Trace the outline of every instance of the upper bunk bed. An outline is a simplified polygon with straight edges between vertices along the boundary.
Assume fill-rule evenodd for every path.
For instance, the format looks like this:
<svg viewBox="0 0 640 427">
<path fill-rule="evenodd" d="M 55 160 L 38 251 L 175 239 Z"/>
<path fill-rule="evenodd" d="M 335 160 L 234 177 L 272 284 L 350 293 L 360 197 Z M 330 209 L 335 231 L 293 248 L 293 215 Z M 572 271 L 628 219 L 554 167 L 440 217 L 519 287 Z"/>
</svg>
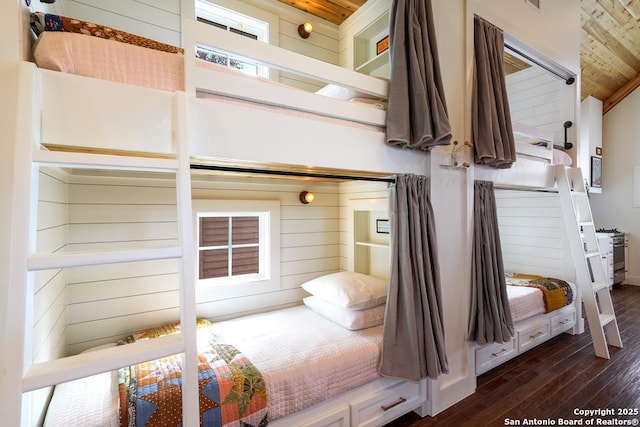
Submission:
<svg viewBox="0 0 640 427">
<path fill-rule="evenodd" d="M 34 99 L 41 111 L 41 141 L 48 146 L 155 154 L 165 156 L 175 154 L 174 135 L 175 108 L 184 108 L 189 134 L 189 155 L 193 159 L 225 159 L 382 172 L 413 171 L 423 174 L 427 169 L 426 157 L 385 145 L 385 103 L 389 82 L 238 35 L 186 18 L 184 29 L 186 49 L 182 49 L 101 26 L 96 32 L 92 24 L 53 15 L 37 15 L 31 17 L 38 23 L 57 19 L 72 31 L 42 31 L 34 45 L 35 68 L 24 73 L 34 90 Z M 282 70 L 326 83 L 324 88 L 314 93 L 244 73 L 204 60 L 209 51 L 219 52 L 277 70 Z M 332 152 L 342 152 L 342 156 L 326 156 Z M 186 95 L 183 101 L 176 101 L 183 91 Z M 103 38 L 110 31 L 116 35 Z"/>
</svg>

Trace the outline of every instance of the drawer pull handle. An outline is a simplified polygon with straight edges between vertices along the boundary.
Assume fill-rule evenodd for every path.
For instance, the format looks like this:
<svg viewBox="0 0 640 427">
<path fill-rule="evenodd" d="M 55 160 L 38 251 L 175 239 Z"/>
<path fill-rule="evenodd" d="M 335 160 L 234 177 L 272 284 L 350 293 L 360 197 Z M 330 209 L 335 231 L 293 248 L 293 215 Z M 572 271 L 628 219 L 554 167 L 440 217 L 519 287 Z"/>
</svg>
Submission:
<svg viewBox="0 0 640 427">
<path fill-rule="evenodd" d="M 391 404 L 381 406 L 381 408 L 383 411 L 387 411 L 395 407 L 396 406 L 401 404 L 407 401 L 407 399 L 400 397 L 397 401 Z"/>
<path fill-rule="evenodd" d="M 571 322 L 571 319 L 563 319 L 565 320 L 561 320 L 559 323 L 563 325 Z"/>
<path fill-rule="evenodd" d="M 504 353 L 508 351 L 507 349 L 502 349 L 501 351 L 494 353 L 492 353 L 492 355 L 493 357 L 497 357 Z"/>
<path fill-rule="evenodd" d="M 533 335 L 530 335 L 530 338 L 533 339 L 534 339 L 542 335 L 543 333 L 544 332 L 540 331 Z"/>
</svg>

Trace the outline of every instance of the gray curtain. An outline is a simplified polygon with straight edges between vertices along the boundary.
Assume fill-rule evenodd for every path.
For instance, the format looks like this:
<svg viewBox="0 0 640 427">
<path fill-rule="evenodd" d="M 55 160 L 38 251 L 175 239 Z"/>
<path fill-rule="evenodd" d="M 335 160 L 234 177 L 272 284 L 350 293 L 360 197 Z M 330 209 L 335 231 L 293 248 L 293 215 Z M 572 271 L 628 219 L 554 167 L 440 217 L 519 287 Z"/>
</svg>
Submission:
<svg viewBox="0 0 640 427">
<path fill-rule="evenodd" d="M 430 0 L 393 0 L 390 17 L 390 48 L 391 70 L 386 128 L 388 144 L 408 148 L 427 151 L 433 146 L 450 144 L 452 135 L 446 105 L 439 64 L 432 9 Z"/>
<path fill-rule="evenodd" d="M 440 374 L 449 372 L 445 348 L 441 303 L 439 269 L 438 264 L 434 216 L 428 193 L 429 181 L 425 176 L 403 175 L 396 177 L 395 184 L 389 188 L 389 211 L 391 227 L 391 249 L 392 265 L 384 325 L 382 358 L 378 373 L 384 376 L 412 381 L 418 381 L 426 377 L 435 378 Z"/>
<path fill-rule="evenodd" d="M 474 39 L 475 57 L 474 80 L 472 99 L 472 141 L 474 148 L 475 163 L 499 168 L 510 168 L 516 160 L 516 153 L 504 71 L 504 36 L 502 30 L 475 15 L 474 22 Z"/>
<path fill-rule="evenodd" d="M 500 243 L 494 190 L 492 181 L 474 181 L 474 225 L 472 259 L 472 295 L 469 333 L 469 339 L 479 344 L 508 342 L 514 335 L 514 328 L 506 291 L 506 282 Z"/>
</svg>

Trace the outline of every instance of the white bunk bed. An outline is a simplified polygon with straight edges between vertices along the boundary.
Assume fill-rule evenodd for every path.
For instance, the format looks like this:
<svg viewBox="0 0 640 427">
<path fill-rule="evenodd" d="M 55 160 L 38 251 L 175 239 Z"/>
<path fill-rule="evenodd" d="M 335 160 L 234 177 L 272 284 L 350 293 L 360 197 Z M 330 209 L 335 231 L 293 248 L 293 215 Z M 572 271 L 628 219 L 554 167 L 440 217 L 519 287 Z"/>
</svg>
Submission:
<svg viewBox="0 0 640 427">
<path fill-rule="evenodd" d="M 575 284 L 576 274 L 567 239 L 567 231 L 554 236 L 556 247 L 539 249 L 543 254 L 532 255 L 521 248 L 533 245 L 527 250 L 534 251 L 536 246 L 548 243 L 530 243 L 541 235 L 532 236 L 523 229 L 531 229 L 531 221 L 538 221 L 538 233 L 545 233 L 547 225 L 553 229 L 546 237 L 572 226 L 563 222 L 556 182 L 556 165 L 572 166 L 572 160 L 567 153 L 554 148 L 551 135 L 536 128 L 515 122 L 513 127 L 518 157 L 511 169 L 498 170 L 486 167 L 475 167 L 475 179 L 494 182 L 494 188 L 504 193 L 537 194 L 547 196 L 547 200 L 553 199 L 550 205 L 536 206 L 537 201 L 520 202 L 516 197 L 506 202 L 505 224 L 500 224 L 502 245 L 505 268 L 509 275 L 518 274 L 560 279 L 571 285 L 573 300 L 565 306 L 549 311 L 545 308 L 543 292 L 535 287 L 509 286 L 509 282 L 523 281 L 507 277 L 507 292 L 511 311 L 514 321 L 515 334 L 509 342 L 475 345 L 475 367 L 477 376 L 484 373 L 552 338 L 563 333 L 577 334 L 583 332 L 581 289 Z M 503 236 L 503 229 L 513 229 L 514 236 Z M 529 198 L 519 197 L 520 200 L 535 200 Z"/>
<path fill-rule="evenodd" d="M 19 157 L 24 164 L 20 184 L 29 190 L 28 205 L 13 207 L 23 221 L 16 226 L 30 236 L 16 246 L 16 266 L 27 265 L 26 271 L 16 271 L 17 280 L 32 283 L 34 273 L 41 270 L 176 257 L 182 267 L 180 292 L 182 329 L 180 333 L 116 348 L 109 348 L 33 364 L 28 354 L 32 331 L 27 327 L 20 341 L 27 350 L 27 356 L 11 356 L 18 368 L 13 379 L 25 393 L 173 354 L 185 354 L 182 401 L 185 426 L 198 423 L 197 400 L 195 306 L 191 225 L 189 164 L 252 164 L 279 168 L 360 170 L 379 175 L 400 172 L 424 173 L 428 168 L 428 157 L 384 145 L 384 111 L 367 105 L 333 99 L 244 76 L 198 66 L 192 55 L 187 55 L 184 62 L 185 92 L 157 89 L 38 68 L 32 63 L 22 63 L 20 69 L 20 118 L 17 139 L 21 144 Z M 175 174 L 180 243 L 173 247 L 79 253 L 36 253 L 34 246 L 37 184 L 37 168 L 31 169 L 28 164 L 58 167 L 168 172 Z M 378 378 L 329 400 L 278 420 L 273 425 L 380 425 L 423 405 L 427 398 L 425 381 L 419 384 Z M 271 46 L 248 40 L 194 21 L 187 21 L 186 26 L 187 52 L 194 51 L 196 42 L 344 87 L 381 98 L 386 98 L 387 82 L 327 64 Z M 16 304 L 8 315 L 27 324 L 33 290 L 27 286 L 17 290 Z"/>
<path fill-rule="evenodd" d="M 106 72 L 95 74 L 99 78 L 126 82 L 131 77 L 138 86 L 150 82 L 156 68 L 174 67 L 168 82 L 161 82 L 151 86 L 169 89 L 159 91 L 131 85 L 117 85 L 107 80 L 86 79 L 68 74 L 38 69 L 37 78 L 42 81 L 42 100 L 46 103 L 57 103 L 59 108 L 48 108 L 42 123 L 43 142 L 50 145 L 73 146 L 102 149 L 113 149 L 112 139 L 118 139 L 117 149 L 133 151 L 171 154 L 175 152 L 170 128 L 175 90 L 186 90 L 185 106 L 188 110 L 189 154 L 192 159 L 199 157 L 246 161 L 274 162 L 282 164 L 324 166 L 354 170 L 391 172 L 411 170 L 422 171 L 427 169 L 426 157 L 387 146 L 384 142 L 385 111 L 367 102 L 352 102 L 312 93 L 214 66 L 191 55 L 182 55 L 153 51 L 150 58 L 138 59 L 145 49 L 138 46 L 126 45 L 138 62 L 152 62 L 149 69 L 134 64 L 126 77 L 112 77 L 127 70 L 114 70 L 113 64 Z M 275 68 L 285 70 L 347 89 L 359 98 L 363 96 L 383 100 L 387 98 L 388 82 L 227 32 L 187 18 L 185 24 L 187 51 L 196 51 L 196 45 L 204 45 Z M 73 43 L 82 42 L 83 46 L 59 47 L 63 51 L 105 49 L 105 45 L 124 45 L 110 40 L 75 35 Z M 102 58 L 98 54 L 97 65 L 53 63 L 53 68 L 72 72 L 82 68 L 87 69 L 89 74 L 114 60 L 114 56 Z M 326 152 L 344 152 L 339 158 L 335 156 L 325 165 Z M 216 118 L 216 132 L 202 124 L 209 124 L 212 116 Z M 104 129 L 104 122 L 121 123 L 118 128 Z M 240 135 L 237 127 L 244 123 L 251 123 Z M 166 57 L 170 58 L 170 65 L 164 63 Z M 77 123 L 82 116 L 84 124 Z M 186 84 L 181 83 L 184 74 Z"/>
</svg>

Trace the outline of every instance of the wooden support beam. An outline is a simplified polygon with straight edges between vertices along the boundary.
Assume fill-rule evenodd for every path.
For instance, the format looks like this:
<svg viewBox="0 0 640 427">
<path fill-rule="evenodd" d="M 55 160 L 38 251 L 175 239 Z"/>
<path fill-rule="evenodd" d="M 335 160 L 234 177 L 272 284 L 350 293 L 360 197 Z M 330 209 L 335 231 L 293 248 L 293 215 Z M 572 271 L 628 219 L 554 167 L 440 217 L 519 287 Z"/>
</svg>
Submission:
<svg viewBox="0 0 640 427">
<path fill-rule="evenodd" d="M 639 74 L 631 80 L 626 84 L 607 99 L 603 103 L 603 115 L 607 112 L 612 108 L 618 103 L 640 86 L 640 74 Z"/>
</svg>

